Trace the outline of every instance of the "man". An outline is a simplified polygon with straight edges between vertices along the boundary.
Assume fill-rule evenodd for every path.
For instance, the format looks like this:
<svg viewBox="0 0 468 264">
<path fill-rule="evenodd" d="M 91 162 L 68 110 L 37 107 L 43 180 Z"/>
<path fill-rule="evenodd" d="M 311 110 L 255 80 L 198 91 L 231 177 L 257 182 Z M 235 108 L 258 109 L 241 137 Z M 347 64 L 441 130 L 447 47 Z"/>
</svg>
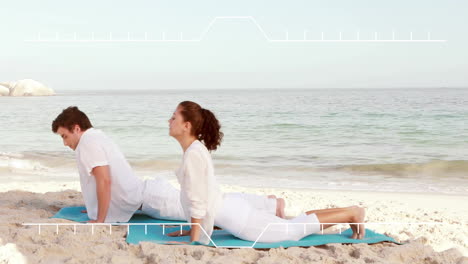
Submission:
<svg viewBox="0 0 468 264">
<path fill-rule="evenodd" d="M 143 186 L 141 180 L 135 176 L 130 166 L 123 155 L 115 144 L 101 131 L 93 128 L 87 116 L 76 107 L 69 107 L 62 112 L 52 123 L 52 128 L 53 132 L 58 134 L 62 137 L 64 145 L 69 147 L 75 151 L 81 186 L 83 196 L 88 215 L 92 223 L 115 222 L 127 222 L 142 203 Z"/>
<path fill-rule="evenodd" d="M 134 213 L 139 209 L 151 217 L 170 220 L 181 220 L 185 219 L 179 196 L 179 191 L 167 182 L 159 179 L 149 180 L 142 182 L 133 172 L 129 164 L 116 144 L 100 130 L 94 128 L 85 113 L 73 106 L 63 110 L 52 123 L 52 131 L 61 136 L 64 144 L 75 151 L 77 164 L 80 177 L 80 182 L 87 213 L 91 223 L 101 223 L 128 222 Z M 253 206 L 284 218 L 284 200 L 271 196 L 261 196 L 250 194 L 239 194 L 242 197 L 250 202 Z"/>
</svg>

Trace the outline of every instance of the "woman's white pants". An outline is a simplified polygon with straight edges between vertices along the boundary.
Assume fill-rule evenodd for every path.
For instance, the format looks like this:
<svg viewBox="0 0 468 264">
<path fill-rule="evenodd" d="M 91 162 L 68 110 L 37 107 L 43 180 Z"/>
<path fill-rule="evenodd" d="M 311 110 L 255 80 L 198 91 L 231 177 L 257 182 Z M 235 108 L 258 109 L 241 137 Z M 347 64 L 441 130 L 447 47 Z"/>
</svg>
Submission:
<svg viewBox="0 0 468 264">
<path fill-rule="evenodd" d="M 306 215 L 305 213 L 298 216 L 292 219 L 283 219 L 272 214 L 255 208 L 248 201 L 239 195 L 226 193 L 222 204 L 215 218 L 215 225 L 220 227 L 237 237 L 245 240 L 261 242 L 276 242 L 290 240 L 296 241 L 306 236 L 320 231 L 320 222 L 315 214 Z"/>
</svg>

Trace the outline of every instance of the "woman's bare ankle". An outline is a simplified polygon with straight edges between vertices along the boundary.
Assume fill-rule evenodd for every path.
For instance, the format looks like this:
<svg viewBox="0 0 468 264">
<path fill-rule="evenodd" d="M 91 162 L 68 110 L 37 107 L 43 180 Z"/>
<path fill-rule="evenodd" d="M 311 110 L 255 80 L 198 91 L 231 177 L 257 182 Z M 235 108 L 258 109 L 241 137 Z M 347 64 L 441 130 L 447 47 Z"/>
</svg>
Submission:
<svg viewBox="0 0 468 264">
<path fill-rule="evenodd" d="M 285 210 L 284 212 L 285 206 L 285 202 L 283 198 L 279 198 L 275 200 L 277 201 L 276 216 L 277 216 L 284 219 L 285 217 Z"/>
</svg>

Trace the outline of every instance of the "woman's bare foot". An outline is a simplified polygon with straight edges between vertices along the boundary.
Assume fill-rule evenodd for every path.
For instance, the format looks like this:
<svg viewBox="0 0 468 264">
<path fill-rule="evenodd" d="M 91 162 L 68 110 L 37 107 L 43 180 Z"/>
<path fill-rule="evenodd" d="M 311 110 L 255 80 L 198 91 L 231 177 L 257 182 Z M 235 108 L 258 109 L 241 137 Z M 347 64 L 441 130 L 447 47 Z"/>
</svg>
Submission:
<svg viewBox="0 0 468 264">
<path fill-rule="evenodd" d="M 355 206 L 352 207 L 353 213 L 352 222 L 355 223 L 362 223 L 362 224 L 350 224 L 352 231 L 353 229 L 353 233 L 351 237 L 353 239 L 363 239 L 365 236 L 365 228 L 364 223 L 363 225 L 365 218 L 365 209 L 361 207 Z"/>
<path fill-rule="evenodd" d="M 284 219 L 285 217 L 285 210 L 284 212 L 285 206 L 285 202 L 283 198 L 278 198 L 274 195 L 268 195 L 267 197 L 271 199 L 276 199 L 276 216 Z"/>
<path fill-rule="evenodd" d="M 285 202 L 283 198 L 278 198 L 277 201 L 276 216 L 277 216 L 284 219 L 285 217 L 285 210 L 284 212 L 285 206 Z"/>
</svg>

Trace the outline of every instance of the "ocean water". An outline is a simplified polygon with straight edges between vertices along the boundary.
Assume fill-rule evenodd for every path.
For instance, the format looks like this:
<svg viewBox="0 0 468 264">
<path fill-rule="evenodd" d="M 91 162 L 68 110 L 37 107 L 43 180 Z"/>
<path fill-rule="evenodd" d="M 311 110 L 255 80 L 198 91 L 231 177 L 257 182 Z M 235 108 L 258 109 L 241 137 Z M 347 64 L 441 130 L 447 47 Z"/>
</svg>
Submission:
<svg viewBox="0 0 468 264">
<path fill-rule="evenodd" d="M 171 179 L 180 162 L 182 151 L 176 140 L 168 136 L 168 119 L 180 101 L 192 100 L 213 111 L 221 122 L 225 138 L 219 150 L 213 153 L 216 173 L 220 183 L 257 187 L 295 188 L 416 192 L 431 192 L 451 194 L 468 194 L 468 89 L 373 89 L 247 90 L 126 91 L 58 91 L 58 95 L 46 97 L 0 97 L 0 183 L 45 181 L 58 182 L 79 181 L 73 151 L 63 146 L 61 138 L 51 132 L 51 122 L 63 109 L 74 104 L 87 114 L 95 127 L 104 131 L 118 144 L 138 175 L 143 178 L 161 176 Z"/>
</svg>

